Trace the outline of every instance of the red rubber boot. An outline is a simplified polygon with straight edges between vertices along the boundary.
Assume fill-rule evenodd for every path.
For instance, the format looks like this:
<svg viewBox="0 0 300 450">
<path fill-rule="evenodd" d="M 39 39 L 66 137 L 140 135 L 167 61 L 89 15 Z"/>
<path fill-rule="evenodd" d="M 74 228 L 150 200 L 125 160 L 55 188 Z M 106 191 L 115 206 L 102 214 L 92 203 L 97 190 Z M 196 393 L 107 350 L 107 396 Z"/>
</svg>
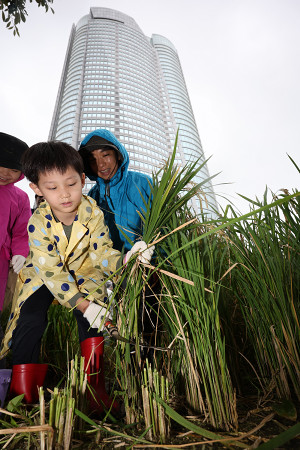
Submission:
<svg viewBox="0 0 300 450">
<path fill-rule="evenodd" d="M 12 371 L 12 378 L 10 388 L 10 397 L 20 395 L 24 393 L 24 399 L 26 403 L 36 403 L 39 399 L 39 395 L 38 391 L 39 387 L 43 386 L 44 380 L 47 372 L 48 366 L 47 364 L 22 364 L 18 365 L 14 365 Z"/>
<path fill-rule="evenodd" d="M 105 388 L 104 365 L 103 359 L 104 345 L 104 338 L 100 336 L 98 337 L 93 337 L 85 339 L 81 344 L 81 353 L 85 358 L 85 370 L 88 376 L 88 382 L 93 390 L 93 395 L 89 392 L 88 392 L 90 407 L 93 411 L 102 412 L 104 411 L 103 404 L 107 410 L 111 408 L 112 404 L 112 412 L 116 412 L 119 410 L 119 406 L 117 402 L 112 400 L 112 399 L 107 393 Z"/>
</svg>

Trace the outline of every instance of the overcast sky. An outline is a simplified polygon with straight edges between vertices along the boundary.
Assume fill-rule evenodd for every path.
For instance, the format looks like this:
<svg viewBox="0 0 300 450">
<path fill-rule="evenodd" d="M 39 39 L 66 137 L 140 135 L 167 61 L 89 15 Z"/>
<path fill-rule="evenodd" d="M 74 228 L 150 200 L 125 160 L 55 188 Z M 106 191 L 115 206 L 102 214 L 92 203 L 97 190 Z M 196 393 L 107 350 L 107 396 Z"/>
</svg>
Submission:
<svg viewBox="0 0 300 450">
<path fill-rule="evenodd" d="M 47 140 L 66 50 L 72 24 L 88 13 L 91 6 L 100 6 L 116 9 L 132 17 L 148 37 L 153 33 L 160 34 L 170 39 L 178 51 L 205 155 L 210 158 L 209 169 L 211 175 L 222 172 L 214 181 L 216 194 L 226 196 L 243 212 L 249 211 L 248 202 L 238 198 L 237 193 L 250 197 L 262 199 L 266 184 L 275 194 L 282 188 L 299 188 L 299 174 L 288 158 L 287 153 L 300 165 L 300 62 L 299 54 L 300 42 L 300 0 L 111 0 L 90 2 L 81 0 L 54 0 L 55 14 L 45 12 L 34 4 L 28 4 L 28 20 L 19 27 L 21 38 L 15 37 L 0 22 L 1 61 L 0 80 L 0 115 L 1 131 L 12 134 L 24 140 L 30 145 L 40 141 Z M 217 197 L 223 206 L 227 203 Z M 26 183 L 20 183 L 27 190 Z"/>
</svg>

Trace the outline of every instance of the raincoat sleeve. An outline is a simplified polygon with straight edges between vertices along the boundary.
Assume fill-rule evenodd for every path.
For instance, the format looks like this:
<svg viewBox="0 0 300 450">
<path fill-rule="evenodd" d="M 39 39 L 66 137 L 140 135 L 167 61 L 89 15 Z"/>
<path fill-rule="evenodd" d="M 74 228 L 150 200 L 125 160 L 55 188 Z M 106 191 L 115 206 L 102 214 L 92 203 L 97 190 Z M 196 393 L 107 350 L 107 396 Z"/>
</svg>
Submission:
<svg viewBox="0 0 300 450">
<path fill-rule="evenodd" d="M 24 191 L 24 195 L 19 195 L 18 208 L 18 213 L 14 222 L 11 229 L 11 255 L 21 255 L 26 258 L 29 252 L 28 235 L 27 228 L 28 222 L 31 216 L 31 212 L 29 199 L 27 194 Z"/>
</svg>

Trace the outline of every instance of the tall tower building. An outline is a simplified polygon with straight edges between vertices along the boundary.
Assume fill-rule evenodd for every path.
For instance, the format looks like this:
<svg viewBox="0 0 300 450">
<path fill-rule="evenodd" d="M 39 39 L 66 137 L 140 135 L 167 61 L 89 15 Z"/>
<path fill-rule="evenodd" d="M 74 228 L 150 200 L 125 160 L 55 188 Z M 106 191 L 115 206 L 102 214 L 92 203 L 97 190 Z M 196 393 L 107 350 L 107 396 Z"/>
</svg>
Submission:
<svg viewBox="0 0 300 450">
<path fill-rule="evenodd" d="M 85 135 L 97 128 L 107 128 L 125 145 L 130 157 L 130 169 L 151 175 L 168 157 L 174 146 L 176 132 L 179 125 L 179 139 L 176 156 L 176 163 L 181 165 L 199 158 L 203 163 L 205 159 L 178 55 L 174 45 L 165 37 L 155 34 L 147 38 L 132 17 L 115 10 L 101 7 L 92 7 L 88 15 L 81 18 L 77 24 L 72 27 L 49 135 L 49 139 L 65 141 L 77 149 Z M 212 208 L 217 208 L 212 185 L 209 180 L 203 188 L 205 197 Z M 205 164 L 195 182 L 210 178 L 208 168 Z M 195 198 L 192 203 L 196 213 L 200 211 L 200 201 Z M 86 192 L 91 188 L 92 182 L 87 181 Z"/>
</svg>

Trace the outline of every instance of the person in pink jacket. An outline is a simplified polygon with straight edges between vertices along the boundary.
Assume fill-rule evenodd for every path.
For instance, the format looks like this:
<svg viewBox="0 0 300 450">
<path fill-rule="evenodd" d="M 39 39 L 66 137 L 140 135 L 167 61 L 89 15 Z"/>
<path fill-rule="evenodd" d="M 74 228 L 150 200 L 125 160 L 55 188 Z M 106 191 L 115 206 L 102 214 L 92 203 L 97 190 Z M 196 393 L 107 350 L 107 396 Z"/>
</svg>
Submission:
<svg viewBox="0 0 300 450">
<path fill-rule="evenodd" d="M 26 143 L 13 136 L 0 132 L 0 311 L 2 311 L 10 263 L 16 273 L 19 273 L 29 252 L 29 248 L 27 227 L 28 221 L 31 216 L 30 204 L 28 195 L 22 190 L 14 185 L 18 181 L 25 178 L 21 171 L 21 156 L 28 147 Z"/>
</svg>

